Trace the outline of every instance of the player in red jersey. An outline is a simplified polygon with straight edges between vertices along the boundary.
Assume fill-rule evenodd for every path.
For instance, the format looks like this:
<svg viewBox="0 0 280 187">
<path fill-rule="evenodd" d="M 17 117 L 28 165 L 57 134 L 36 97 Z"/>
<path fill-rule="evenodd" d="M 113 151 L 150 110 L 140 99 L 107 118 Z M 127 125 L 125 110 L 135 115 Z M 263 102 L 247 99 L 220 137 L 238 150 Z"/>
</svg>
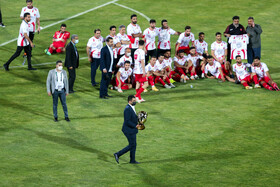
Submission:
<svg viewBox="0 0 280 187">
<path fill-rule="evenodd" d="M 66 32 L 66 24 L 61 24 L 60 30 L 55 32 L 54 36 L 53 37 L 53 42 L 50 46 L 49 49 L 45 49 L 45 53 L 48 55 L 52 55 L 54 52 L 59 53 L 61 53 L 65 51 L 65 45 L 70 37 L 70 34 L 67 30 Z"/>
<path fill-rule="evenodd" d="M 265 88 L 269 90 L 273 90 L 280 91 L 278 86 L 277 85 L 272 79 L 269 73 L 269 70 L 266 64 L 262 62 L 261 62 L 259 57 L 255 57 L 252 66 L 252 73 L 256 73 L 258 77 L 259 84 L 260 84 Z"/>
</svg>

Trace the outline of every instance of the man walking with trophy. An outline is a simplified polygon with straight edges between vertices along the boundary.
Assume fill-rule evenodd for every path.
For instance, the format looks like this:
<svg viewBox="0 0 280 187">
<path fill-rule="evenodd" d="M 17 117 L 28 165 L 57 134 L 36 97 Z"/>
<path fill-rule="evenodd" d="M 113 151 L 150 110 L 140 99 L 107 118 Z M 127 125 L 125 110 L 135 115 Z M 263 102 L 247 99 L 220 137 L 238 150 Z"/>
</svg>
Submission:
<svg viewBox="0 0 280 187">
<path fill-rule="evenodd" d="M 128 103 L 124 111 L 124 121 L 122 129 L 122 131 L 128 140 L 129 143 L 130 144 L 118 152 L 113 154 L 115 158 L 117 163 L 119 163 L 119 157 L 128 152 L 129 150 L 130 152 L 130 163 L 133 164 L 138 164 L 140 163 L 135 160 L 136 144 L 136 134 L 138 133 L 138 129 L 140 129 L 142 125 L 140 124 L 138 124 L 138 117 L 135 110 L 136 100 L 135 96 L 134 95 L 130 95 L 129 97 L 128 95 Z"/>
</svg>

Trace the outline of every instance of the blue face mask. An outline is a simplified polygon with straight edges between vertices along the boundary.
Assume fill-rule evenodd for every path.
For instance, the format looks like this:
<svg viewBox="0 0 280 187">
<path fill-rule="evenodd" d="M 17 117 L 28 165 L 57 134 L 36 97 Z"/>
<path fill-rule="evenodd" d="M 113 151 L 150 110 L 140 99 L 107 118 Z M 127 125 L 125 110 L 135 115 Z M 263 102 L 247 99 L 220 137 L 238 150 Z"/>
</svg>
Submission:
<svg viewBox="0 0 280 187">
<path fill-rule="evenodd" d="M 79 40 L 75 40 L 75 44 L 78 44 L 79 42 Z"/>
</svg>

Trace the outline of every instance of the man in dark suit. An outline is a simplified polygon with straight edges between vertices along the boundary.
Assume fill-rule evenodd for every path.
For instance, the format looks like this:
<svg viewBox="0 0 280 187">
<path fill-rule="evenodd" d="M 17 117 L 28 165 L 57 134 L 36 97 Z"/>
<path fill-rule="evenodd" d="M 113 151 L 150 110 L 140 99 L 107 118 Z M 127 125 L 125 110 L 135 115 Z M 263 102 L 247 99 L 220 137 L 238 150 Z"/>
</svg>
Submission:
<svg viewBox="0 0 280 187">
<path fill-rule="evenodd" d="M 108 95 L 108 87 L 111 81 L 112 73 L 113 75 L 115 67 L 114 62 L 113 45 L 113 38 L 109 37 L 106 40 L 106 46 L 104 46 L 101 50 L 100 65 L 100 69 L 102 73 L 100 88 L 100 98 L 103 99 L 109 99 L 106 97 L 112 97 Z"/>
<path fill-rule="evenodd" d="M 124 111 L 124 122 L 123 124 L 122 131 L 128 140 L 129 143 L 130 144 L 118 152 L 114 154 L 114 156 L 116 160 L 117 163 L 119 163 L 119 157 L 128 152 L 129 150 L 130 152 L 130 163 L 132 164 L 136 164 L 140 163 L 135 160 L 136 144 L 136 134 L 138 133 L 138 129 L 136 129 L 140 126 L 138 123 L 138 118 L 134 106 L 135 108 L 136 103 L 136 99 L 134 95 L 130 95 L 129 97 L 128 95 L 128 103 Z"/>
<path fill-rule="evenodd" d="M 74 93 L 74 92 L 73 88 L 76 77 L 76 68 L 78 68 L 79 64 L 79 54 L 77 50 L 76 45 L 79 42 L 78 37 L 78 36 L 74 34 L 74 35 L 71 36 L 71 40 L 68 44 L 66 48 L 65 66 L 66 67 L 67 67 L 69 74 L 69 93 Z"/>
</svg>

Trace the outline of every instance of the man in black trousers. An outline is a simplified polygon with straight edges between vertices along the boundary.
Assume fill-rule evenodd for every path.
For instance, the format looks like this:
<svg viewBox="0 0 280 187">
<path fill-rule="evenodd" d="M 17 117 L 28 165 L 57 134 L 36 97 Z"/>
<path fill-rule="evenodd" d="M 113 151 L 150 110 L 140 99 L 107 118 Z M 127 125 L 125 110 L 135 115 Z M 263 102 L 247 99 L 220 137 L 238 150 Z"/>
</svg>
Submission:
<svg viewBox="0 0 280 187">
<path fill-rule="evenodd" d="M 123 149 L 116 153 L 114 153 L 114 156 L 117 163 L 119 163 L 119 157 L 128 152 L 129 150 L 130 152 L 130 163 L 133 164 L 138 164 L 140 163 L 135 160 L 136 144 L 136 135 L 138 132 L 138 127 L 140 126 L 138 123 L 138 118 L 135 110 L 136 100 L 135 96 L 134 95 L 130 95 L 129 97 L 128 95 L 128 103 L 124 111 L 124 121 L 122 129 L 122 131 L 126 137 L 129 143 L 130 144 Z"/>
<path fill-rule="evenodd" d="M 76 68 L 80 67 L 79 66 L 79 54 L 77 50 L 76 45 L 79 41 L 78 39 L 78 35 L 75 35 L 75 34 L 71 36 L 71 40 L 68 44 L 66 48 L 65 66 L 66 67 L 67 67 L 69 74 L 69 92 L 70 94 L 75 92 L 73 89 L 74 84 L 76 77 Z"/>
<path fill-rule="evenodd" d="M 107 37 L 106 42 L 106 46 L 104 46 L 101 50 L 100 65 L 100 69 L 102 73 L 100 89 L 100 98 L 103 99 L 109 99 L 106 97 L 112 97 L 108 95 L 108 87 L 111 81 L 112 74 L 114 73 L 115 66 L 114 61 L 113 48 L 112 48 L 114 44 L 113 43 L 113 38 L 109 37 Z"/>
</svg>

